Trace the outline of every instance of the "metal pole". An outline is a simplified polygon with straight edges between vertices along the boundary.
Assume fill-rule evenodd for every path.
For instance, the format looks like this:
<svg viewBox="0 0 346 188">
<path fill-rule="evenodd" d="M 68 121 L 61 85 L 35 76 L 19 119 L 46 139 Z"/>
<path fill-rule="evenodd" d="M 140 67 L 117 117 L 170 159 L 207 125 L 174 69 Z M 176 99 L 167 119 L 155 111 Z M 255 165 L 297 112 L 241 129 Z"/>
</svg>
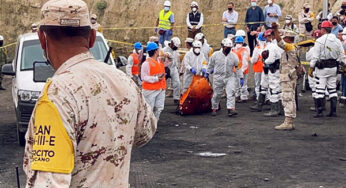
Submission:
<svg viewBox="0 0 346 188">
<path fill-rule="evenodd" d="M 20 183 L 19 176 L 18 167 L 16 167 L 16 171 L 17 183 L 17 187 L 20 188 Z"/>
<path fill-rule="evenodd" d="M 328 11 L 328 0 L 323 0 L 323 18 L 322 16 L 323 20 L 327 19 Z"/>
</svg>

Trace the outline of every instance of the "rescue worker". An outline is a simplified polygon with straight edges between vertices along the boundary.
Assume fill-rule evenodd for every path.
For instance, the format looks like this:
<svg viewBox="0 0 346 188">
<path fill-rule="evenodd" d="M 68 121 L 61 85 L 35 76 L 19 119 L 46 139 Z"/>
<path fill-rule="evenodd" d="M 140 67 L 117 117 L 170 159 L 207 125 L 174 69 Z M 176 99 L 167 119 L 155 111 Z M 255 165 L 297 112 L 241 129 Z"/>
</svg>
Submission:
<svg viewBox="0 0 346 188">
<path fill-rule="evenodd" d="M 313 29 L 312 23 L 314 19 L 315 16 L 311 10 L 310 4 L 306 3 L 303 6 L 302 10 L 299 14 L 298 16 L 299 28 L 299 33 L 305 35 L 306 37 L 310 37 L 312 35 Z"/>
<path fill-rule="evenodd" d="M 185 65 L 185 70 L 183 86 L 183 92 L 184 94 L 189 87 L 192 81 L 194 75 L 200 75 L 204 76 L 207 72 L 207 68 L 208 66 L 203 54 L 201 54 L 202 43 L 199 41 L 194 41 L 192 50 L 191 50 L 184 56 L 184 60 L 183 61 Z"/>
<path fill-rule="evenodd" d="M 330 109 L 329 117 L 336 117 L 337 93 L 336 87 L 337 75 L 337 68 L 339 63 L 344 64 L 345 56 L 343 46 L 340 40 L 336 38 L 335 34 L 331 34 L 332 24 L 330 21 L 322 21 L 321 27 L 322 37 L 316 40 L 315 45 L 316 50 L 314 52 L 310 65 L 311 68 L 315 68 L 315 76 L 318 81 L 316 87 L 316 94 L 317 112 L 314 117 L 318 118 L 323 116 L 323 99 L 325 96 L 325 89 L 327 88 L 329 95 L 331 111 Z"/>
<path fill-rule="evenodd" d="M 92 28 L 97 31 L 101 33 L 102 33 L 102 29 L 103 30 L 101 25 L 97 22 L 97 15 L 96 14 L 92 14 L 91 16 L 91 20 Z"/>
<path fill-rule="evenodd" d="M 31 26 L 31 30 L 34 34 L 35 33 L 38 31 L 38 25 L 35 23 L 34 22 Z"/>
<path fill-rule="evenodd" d="M 134 45 L 134 49 L 132 54 L 128 57 L 128 62 L 126 66 L 126 71 L 127 75 L 129 75 L 135 83 L 139 86 L 141 85 L 141 81 L 139 77 L 140 65 L 139 55 L 141 51 L 143 48 L 140 42 L 136 42 Z"/>
<path fill-rule="evenodd" d="M 194 1 L 190 4 L 191 12 L 187 14 L 186 22 L 188 30 L 188 37 L 190 38 L 194 38 L 196 34 L 201 32 L 202 30 L 202 26 L 204 22 L 204 18 L 203 13 L 199 12 L 198 9 L 198 3 Z"/>
<path fill-rule="evenodd" d="M 56 71 L 53 77 L 47 81 L 31 117 L 26 135 L 26 142 L 23 167 L 27 177 L 26 188 L 39 187 L 92 187 L 96 185 L 100 187 L 129 187 L 129 180 L 130 160 L 132 147 L 142 146 L 152 138 L 156 129 L 157 121 L 150 107 L 134 83 L 122 72 L 102 62 L 96 61 L 89 50 L 94 44 L 96 37 L 96 31 L 92 29 L 87 6 L 83 0 L 52 0 L 45 3 L 42 7 L 42 18 L 38 32 L 39 38 L 45 57 Z"/>
<path fill-rule="evenodd" d="M 286 30 L 283 35 L 283 40 L 280 36 L 277 23 L 273 23 L 272 25 L 275 35 L 279 47 L 283 49 L 284 51 L 281 57 L 280 66 L 280 82 L 282 90 L 282 104 L 284 109 L 285 121 L 280 125 L 275 127 L 275 130 L 293 130 L 294 128 L 293 121 L 296 117 L 296 107 L 295 94 L 297 83 L 298 78 L 296 68 L 299 66 L 298 51 L 295 47 L 294 44 L 296 33 L 292 32 L 293 31 Z"/>
<path fill-rule="evenodd" d="M 157 119 L 159 119 L 160 115 L 164 108 L 166 83 L 164 65 L 161 61 L 158 61 L 159 53 L 159 48 L 156 43 L 150 42 L 147 46 L 147 52 L 149 56 L 143 64 L 141 69 L 142 87 L 142 91 L 145 98 L 149 104 L 152 108 Z"/>
<path fill-rule="evenodd" d="M 207 42 L 203 33 L 198 33 L 197 35 L 196 33 L 195 40 L 196 40 L 200 41 L 202 44 L 201 52 L 204 56 L 208 63 L 209 61 L 209 59 L 213 53 L 213 50 Z"/>
<path fill-rule="evenodd" d="M 238 93 L 240 97 L 240 102 L 244 102 L 243 103 L 247 102 L 249 93 L 248 90 L 247 86 L 247 82 L 249 70 L 249 63 L 250 55 L 249 50 L 245 47 L 243 46 L 244 42 L 244 38 L 240 36 L 237 36 L 235 39 L 235 46 L 232 51 L 232 52 L 236 54 L 239 60 L 238 68 L 239 68 L 242 73 L 242 77 L 237 77 L 237 83 L 239 83 L 239 85 L 236 89 L 236 93 Z"/>
<path fill-rule="evenodd" d="M 164 48 L 164 43 L 165 41 L 169 41 L 171 37 L 173 34 L 173 27 L 175 22 L 174 18 L 174 14 L 171 10 L 170 12 L 171 4 L 171 2 L 167 0 L 167 1 L 164 2 L 164 9 L 161 10 L 159 14 L 159 16 L 156 22 L 156 25 L 157 29 L 155 29 L 155 32 L 158 32 L 159 36 L 159 42 Z"/>
<path fill-rule="evenodd" d="M 1 34 L 0 36 L 0 90 L 5 90 L 5 88 L 3 88 L 2 84 L 3 76 L 1 72 L 2 66 L 7 63 L 7 52 L 6 48 L 3 48 L 4 40 L 3 36 Z"/>
<path fill-rule="evenodd" d="M 253 64 L 253 68 L 255 84 L 255 90 L 256 98 L 258 101 L 258 99 L 260 95 L 261 77 L 263 70 L 263 64 L 262 53 L 266 46 L 265 42 L 266 40 L 264 36 L 264 32 L 260 32 L 257 38 L 257 44 L 255 48 L 251 59 L 251 63 Z"/>
<path fill-rule="evenodd" d="M 180 67 L 180 55 L 178 51 L 177 51 L 181 45 L 181 42 L 179 38 L 177 37 L 173 37 L 166 47 L 163 50 L 164 53 L 168 53 L 167 52 L 171 54 L 173 58 L 172 62 L 168 67 L 172 85 L 173 93 L 173 99 L 175 104 L 179 104 L 180 96 L 181 95 L 180 86 L 179 72 L 178 71 Z"/>
<path fill-rule="evenodd" d="M 264 62 L 268 68 L 269 91 L 270 93 L 269 100 L 271 104 L 271 108 L 269 112 L 264 114 L 264 116 L 269 117 L 275 117 L 283 113 L 282 111 L 281 96 L 280 75 L 279 68 L 280 70 L 280 61 L 283 50 L 277 46 L 277 41 L 272 35 L 271 38 L 268 38 L 268 42 L 266 47 L 262 54 L 262 56 L 265 60 Z M 269 55 L 263 55 L 267 53 Z"/>
<path fill-rule="evenodd" d="M 188 50 L 192 49 L 193 46 L 192 45 L 194 41 L 194 39 L 192 38 L 188 38 L 190 37 L 186 38 L 185 43 L 185 45 Z"/>
<path fill-rule="evenodd" d="M 237 115 L 235 108 L 235 85 L 237 82 L 237 75 L 238 73 L 240 78 L 241 76 L 242 78 L 241 71 L 234 72 L 234 70 L 238 70 L 238 63 L 239 61 L 237 55 L 230 51 L 233 45 L 230 39 L 227 38 L 222 40 L 221 46 L 222 48 L 218 51 L 214 52 L 210 59 L 208 66 L 206 77 L 210 74 L 214 74 L 213 81 L 213 87 L 212 108 L 212 117 L 217 115 L 216 111 L 220 109 L 219 108 L 221 97 L 224 90 L 226 90 L 227 100 L 227 104 L 228 116 L 231 117 Z"/>
</svg>

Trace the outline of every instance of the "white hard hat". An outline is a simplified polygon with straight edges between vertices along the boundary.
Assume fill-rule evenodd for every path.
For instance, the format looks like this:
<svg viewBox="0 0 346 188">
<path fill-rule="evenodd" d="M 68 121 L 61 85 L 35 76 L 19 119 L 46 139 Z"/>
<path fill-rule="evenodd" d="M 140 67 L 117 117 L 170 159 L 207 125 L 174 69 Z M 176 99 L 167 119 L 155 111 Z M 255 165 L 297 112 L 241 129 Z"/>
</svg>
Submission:
<svg viewBox="0 0 346 188">
<path fill-rule="evenodd" d="M 198 33 L 197 35 L 196 33 L 195 40 L 200 40 L 204 38 L 204 34 L 202 33 Z"/>
<path fill-rule="evenodd" d="M 192 1 L 190 5 L 191 7 L 195 6 L 198 7 L 198 3 L 194 1 Z"/>
<path fill-rule="evenodd" d="M 192 38 L 188 38 L 190 37 L 186 38 L 185 42 L 190 43 L 191 43 L 195 40 Z"/>
<path fill-rule="evenodd" d="M 0 41 L 3 41 L 4 39 L 2 35 L 0 35 Z"/>
<path fill-rule="evenodd" d="M 341 34 L 344 35 L 346 35 L 346 27 L 345 27 L 342 32 Z"/>
<path fill-rule="evenodd" d="M 226 39 L 223 39 L 221 43 L 222 43 L 223 46 L 228 47 L 232 47 L 233 45 L 232 40 L 228 38 L 224 38 Z"/>
<path fill-rule="evenodd" d="M 195 40 L 192 45 L 194 48 L 202 48 L 202 44 L 199 40 Z"/>
<path fill-rule="evenodd" d="M 165 1 L 164 4 L 164 6 L 169 7 L 171 7 L 171 2 L 169 1 Z"/>
<path fill-rule="evenodd" d="M 235 37 L 236 35 L 236 37 L 239 36 L 245 37 L 246 35 L 245 31 L 243 30 L 237 30 Z"/>
<path fill-rule="evenodd" d="M 179 38 L 177 37 L 173 37 L 171 40 L 172 43 L 173 41 L 174 46 L 178 47 L 179 48 L 181 44 L 181 42 Z"/>
</svg>

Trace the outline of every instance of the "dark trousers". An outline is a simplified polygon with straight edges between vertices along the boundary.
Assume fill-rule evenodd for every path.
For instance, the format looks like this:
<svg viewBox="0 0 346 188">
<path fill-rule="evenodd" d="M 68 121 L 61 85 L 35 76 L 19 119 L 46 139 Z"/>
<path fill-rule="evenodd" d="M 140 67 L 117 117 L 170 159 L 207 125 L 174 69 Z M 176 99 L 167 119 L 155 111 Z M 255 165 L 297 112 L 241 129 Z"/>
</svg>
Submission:
<svg viewBox="0 0 346 188">
<path fill-rule="evenodd" d="M 195 30 L 195 32 L 188 30 L 188 38 L 190 38 L 194 39 L 196 34 L 201 33 L 201 29 L 197 30 Z"/>
<path fill-rule="evenodd" d="M 252 36 L 252 34 L 251 36 L 249 31 L 247 34 L 248 39 L 248 43 L 250 50 L 250 56 L 252 56 L 253 52 L 254 49 L 257 44 L 257 39 L 256 41 L 257 36 L 255 35 Z"/>
</svg>

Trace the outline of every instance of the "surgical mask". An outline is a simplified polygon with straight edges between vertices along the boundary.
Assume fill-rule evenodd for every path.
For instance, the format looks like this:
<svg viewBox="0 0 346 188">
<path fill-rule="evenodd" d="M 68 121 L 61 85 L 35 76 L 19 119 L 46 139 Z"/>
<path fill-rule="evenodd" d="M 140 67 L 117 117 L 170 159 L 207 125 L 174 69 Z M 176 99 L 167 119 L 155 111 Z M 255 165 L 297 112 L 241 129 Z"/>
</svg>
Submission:
<svg viewBox="0 0 346 188">
<path fill-rule="evenodd" d="M 257 6 L 257 3 L 255 2 L 251 2 L 251 6 Z"/>
<path fill-rule="evenodd" d="M 286 25 L 287 24 L 290 24 L 291 22 L 291 20 L 285 20 Z"/>
<path fill-rule="evenodd" d="M 169 11 L 170 9 L 170 7 L 164 7 L 165 12 L 166 11 Z"/>
<path fill-rule="evenodd" d="M 225 56 L 226 54 L 226 56 L 230 53 L 231 49 L 230 47 L 224 47 L 224 51 L 223 49 Z"/>
<path fill-rule="evenodd" d="M 197 10 L 197 8 L 195 7 L 191 9 L 193 10 L 191 11 L 196 12 Z"/>
<path fill-rule="evenodd" d="M 97 23 L 96 22 L 96 20 L 92 19 L 91 22 L 93 24 Z"/>
<path fill-rule="evenodd" d="M 234 9 L 232 8 L 228 8 L 229 11 L 232 11 Z"/>
<path fill-rule="evenodd" d="M 234 46 L 238 49 L 244 46 L 242 45 L 244 44 L 239 44 L 239 43 Z"/>
<path fill-rule="evenodd" d="M 199 55 L 201 51 L 201 49 L 199 48 L 194 48 L 193 51 L 196 55 Z"/>
<path fill-rule="evenodd" d="M 344 41 L 346 41 L 346 35 L 342 35 L 343 42 Z"/>
<path fill-rule="evenodd" d="M 261 48 L 263 48 L 265 44 L 265 41 L 259 41 L 258 39 L 258 43 Z"/>
<path fill-rule="evenodd" d="M 337 24 L 337 22 L 332 22 L 332 23 L 335 27 Z"/>
<path fill-rule="evenodd" d="M 272 4 L 273 3 L 272 0 L 268 0 L 268 4 Z"/>
</svg>

